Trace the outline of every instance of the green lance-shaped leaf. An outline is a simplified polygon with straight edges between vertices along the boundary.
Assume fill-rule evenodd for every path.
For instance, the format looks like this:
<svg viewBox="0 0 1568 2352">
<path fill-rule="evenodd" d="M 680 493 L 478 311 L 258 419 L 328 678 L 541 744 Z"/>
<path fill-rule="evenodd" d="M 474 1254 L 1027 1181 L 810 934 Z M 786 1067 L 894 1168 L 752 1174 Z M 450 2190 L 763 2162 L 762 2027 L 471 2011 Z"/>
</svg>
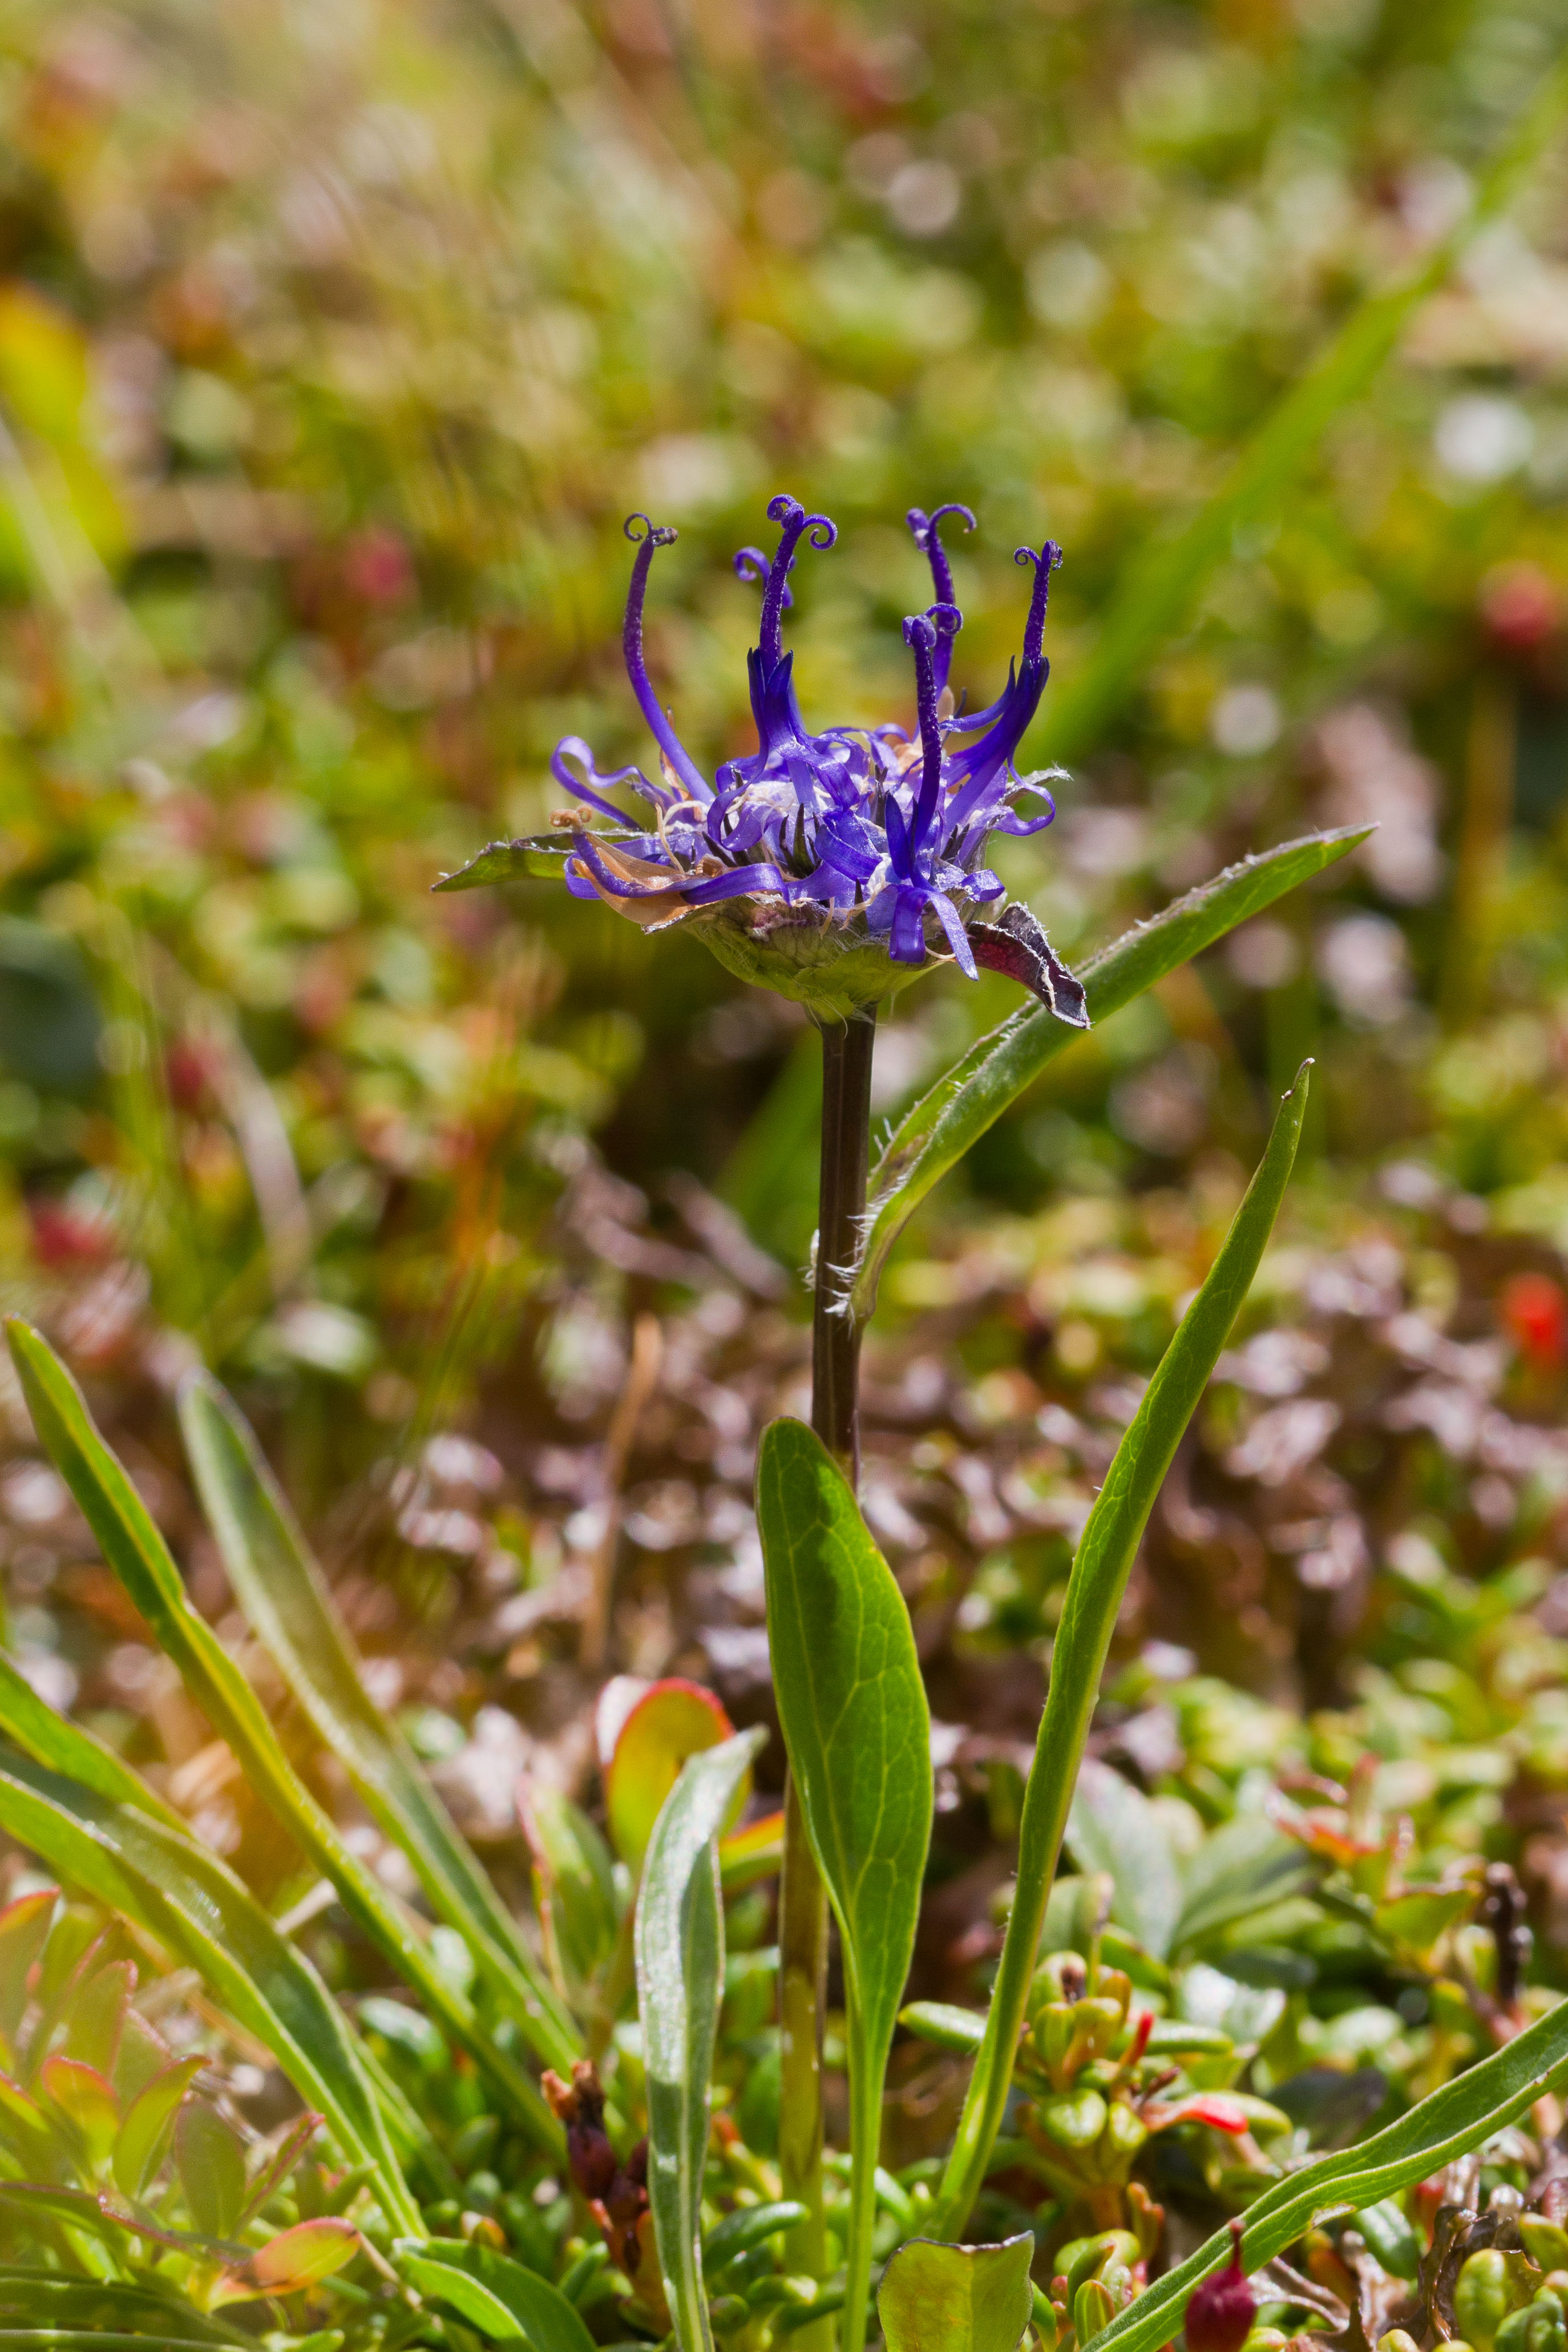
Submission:
<svg viewBox="0 0 1568 2352">
<path fill-rule="evenodd" d="M 0 1731 L 37 1761 L 63 1773 L 114 1801 L 132 1806 L 184 1836 L 188 1825 L 112 1748 L 84 1727 L 66 1720 L 37 1695 L 11 1660 L 0 1654 Z"/>
<path fill-rule="evenodd" d="M 484 2030 L 468 2000 L 437 1969 L 405 1916 L 368 1866 L 349 1850 L 328 1816 L 291 1767 L 261 1702 L 214 1632 L 189 1601 L 178 1568 L 123 1467 L 98 1433 L 77 1383 L 37 1333 L 18 1318 L 8 1319 L 6 1335 L 36 1430 L 90 1526 L 107 1562 L 180 1673 L 193 1698 L 240 1761 L 247 1780 L 335 1887 L 351 1916 L 418 1994 L 426 2011 L 474 2057 L 537 2144 L 555 2153 L 562 2133 L 537 2086 Z M 517 2019 L 524 2036 L 538 2029 L 537 2012 Z"/>
<path fill-rule="evenodd" d="M 708 2233 L 703 2242 L 703 2256 L 706 2271 L 711 2275 L 770 2239 L 797 2226 L 808 2217 L 806 2207 L 794 2200 L 784 2200 L 738 2209 L 723 2216 Z"/>
<path fill-rule="evenodd" d="M 784 1418 L 764 1431 L 759 1456 L 758 1515 L 764 1558 L 768 1630 L 780 1719 L 809 1840 L 839 1926 L 847 1994 L 852 2164 L 842 2341 L 846 2352 L 859 2352 L 867 2319 L 883 2077 L 914 1945 L 932 1810 L 929 1713 L 907 1606 L 859 1512 L 851 1488 L 819 1438 L 801 1423 Z"/>
<path fill-rule="evenodd" d="M 904 1116 L 870 1173 L 866 1237 L 849 1297 L 849 1313 L 861 1325 L 870 1318 L 887 1256 L 910 1216 L 940 1181 L 1079 1034 L 1038 1006 L 1016 1013 L 973 1045 Z M 1227 868 L 1079 966 L 1091 1023 L 1100 1024 L 1172 971 L 1342 856 L 1366 838 L 1371 827 L 1351 827 L 1309 835 Z"/>
<path fill-rule="evenodd" d="M 1182 1320 L 1120 1444 L 1079 1543 L 1052 1654 L 1050 1682 L 1021 1815 L 1016 1886 L 982 2045 L 932 2217 L 932 2227 L 946 2236 L 959 2235 L 983 2178 L 1006 2100 L 1039 1935 L 1108 1649 L 1136 1549 L 1160 1486 L 1248 1289 L 1272 1229 L 1294 1162 L 1308 1097 L 1308 1065 L 1283 1102 L 1264 1156 L 1206 1279 Z"/>
<path fill-rule="evenodd" d="M 187 1837 L 9 1748 L 0 1748 L 0 1827 L 68 1880 L 111 1910 L 124 1913 L 201 1978 L 228 2014 L 270 2050 L 300 2097 L 321 2112 L 349 2160 L 370 2167 L 376 2194 L 395 2226 L 420 2234 L 419 2216 L 404 2184 L 381 2107 L 363 2065 L 352 2029 L 315 1971 L 226 1866 Z"/>
<path fill-rule="evenodd" d="M 1035 2249 L 1034 2233 L 1026 2231 L 999 2243 L 970 2246 L 912 2239 L 900 2245 L 887 2263 L 876 2301 L 888 2352 L 1016 2352 L 1030 2316 L 1032 2303 L 1030 2269 Z"/>
<path fill-rule="evenodd" d="M 576 2306 L 555 2285 L 506 2255 L 478 2243 L 438 2238 L 415 2249 L 399 2246 L 395 2251 L 405 2277 L 428 2300 L 442 2304 L 493 2341 L 526 2345 L 531 2352 L 594 2352 L 594 2341 Z"/>
<path fill-rule="evenodd" d="M 128 2198 L 141 2199 L 157 2171 L 172 2140 L 177 2115 L 190 2084 L 205 2062 L 199 2054 L 174 2062 L 153 2077 L 131 2103 L 114 2144 L 112 2165 L 116 2184 Z"/>
<path fill-rule="evenodd" d="M 712 2352 L 700 2250 L 702 2179 L 709 2136 L 709 2086 L 722 1992 L 724 1948 L 717 1843 L 735 1792 L 767 1733 L 761 1726 L 689 1757 L 659 1814 L 645 1858 L 636 1915 L 636 1969 L 647 2084 L 649 2153 L 647 2184 L 661 2273 L 679 2352 Z"/>
<path fill-rule="evenodd" d="M 137 2352 L 178 2352 L 187 2345 L 210 2352 L 216 2347 L 254 2351 L 256 2338 L 238 2336 L 226 2326 L 195 2311 L 184 2295 L 126 2283 L 93 2280 L 45 2273 L 37 2268 L 0 2265 L 0 2346 L 26 2342 L 26 2328 L 35 2331 L 38 2344 L 129 2345 Z"/>
<path fill-rule="evenodd" d="M 1246 2209 L 1241 2263 L 1249 2273 L 1286 2250 L 1327 2209 L 1362 2210 L 1426 2178 L 1494 2137 L 1549 2091 L 1561 2093 L 1568 2080 L 1568 2002 L 1556 2006 L 1498 2052 L 1436 2091 L 1386 2129 L 1351 2149 L 1329 2155 L 1275 2183 Z M 1092 2342 L 1094 2352 L 1156 2352 L 1175 2335 L 1187 2298 L 1202 2279 L 1230 2258 L 1229 2229 L 1220 2231 L 1127 2306 Z"/>
<path fill-rule="evenodd" d="M 487 1876 L 411 1749 L 372 1701 L 363 1685 L 354 1647 L 309 1547 L 243 1416 L 215 1380 L 198 1370 L 182 1385 L 179 1406 L 182 1428 L 205 1515 L 218 1542 L 237 1601 L 321 1738 L 342 1763 L 361 1798 L 384 1832 L 406 1854 L 438 1916 L 461 1933 L 542 2061 L 566 2070 L 581 2046 L 573 2021 L 544 1978 Z"/>
</svg>

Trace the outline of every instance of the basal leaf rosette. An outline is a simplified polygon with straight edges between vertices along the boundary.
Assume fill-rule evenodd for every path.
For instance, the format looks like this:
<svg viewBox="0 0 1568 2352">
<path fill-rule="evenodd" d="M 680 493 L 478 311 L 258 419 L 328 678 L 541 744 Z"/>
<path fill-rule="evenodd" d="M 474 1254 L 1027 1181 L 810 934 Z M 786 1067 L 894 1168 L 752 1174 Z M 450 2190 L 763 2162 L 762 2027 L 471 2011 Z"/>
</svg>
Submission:
<svg viewBox="0 0 1568 2352">
<path fill-rule="evenodd" d="M 935 601 L 903 625 L 915 671 L 916 726 L 806 728 L 781 631 L 799 547 L 831 548 L 837 526 L 783 493 L 767 509 L 781 535 L 773 557 L 745 547 L 734 558 L 738 575 L 763 583 L 760 641 L 747 659 L 758 750 L 719 765 L 710 782 L 686 750 L 651 686 L 644 656 L 643 616 L 652 555 L 677 534 L 636 514 L 626 527 L 637 548 L 622 637 L 627 674 L 659 753 L 657 782 L 637 765 L 603 772 L 582 738 L 565 737 L 552 756 L 552 772 L 578 805 L 556 813 L 554 835 L 492 845 L 436 887 L 449 890 L 555 871 L 576 897 L 597 899 L 648 931 L 688 923 L 736 976 L 801 1002 L 821 1019 L 862 1015 L 922 971 L 952 961 L 972 980 L 983 966 L 1007 973 L 1071 1026 L 1089 1025 L 1083 992 L 1026 905 L 1011 901 L 983 857 L 993 835 L 1032 835 L 1053 819 L 1048 771 L 1020 775 L 1014 757 L 1038 705 L 1049 669 L 1042 649 L 1050 574 L 1061 553 L 1052 541 L 1016 553 L 1035 572 L 1021 654 L 998 699 L 973 712 L 956 703 L 949 683 L 953 641 L 963 623 L 938 526 L 948 516 L 975 521 L 962 505 L 910 512 L 909 524 L 931 565 Z M 652 813 L 643 830 L 609 794 L 629 787 Z"/>
</svg>

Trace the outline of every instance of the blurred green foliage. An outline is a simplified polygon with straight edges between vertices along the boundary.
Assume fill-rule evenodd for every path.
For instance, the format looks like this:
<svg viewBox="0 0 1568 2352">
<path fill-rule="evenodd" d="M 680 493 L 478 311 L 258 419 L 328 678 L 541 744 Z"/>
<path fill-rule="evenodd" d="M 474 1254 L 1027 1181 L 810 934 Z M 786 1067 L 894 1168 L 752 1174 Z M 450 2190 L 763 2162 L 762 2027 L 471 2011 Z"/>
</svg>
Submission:
<svg viewBox="0 0 1568 2352">
<path fill-rule="evenodd" d="M 477 1353 L 500 1354 L 542 1278 L 541 1221 L 588 1136 L 637 1181 L 679 1164 L 735 1191 L 787 1252 L 810 1230 L 809 1088 L 794 1081 L 790 1032 L 694 954 L 531 887 L 512 906 L 426 900 L 426 884 L 489 835 L 546 818 L 545 754 L 567 728 L 630 755 L 640 741 L 615 657 L 626 509 L 643 503 L 685 532 L 660 581 L 654 656 L 692 740 L 717 753 L 746 740 L 743 655 L 754 614 L 725 561 L 782 483 L 835 512 L 841 546 L 804 582 L 795 625 L 808 709 L 862 721 L 905 707 L 899 615 L 925 593 L 902 509 L 962 496 L 982 526 L 958 551 L 963 676 L 990 692 L 1019 625 L 1011 544 L 1047 529 L 1067 545 L 1050 647 L 1081 765 L 1055 834 L 1012 852 L 1013 873 L 1068 949 L 1304 814 L 1380 814 L 1384 835 L 1353 882 L 1109 1033 L 980 1155 L 976 1181 L 1016 1198 L 1089 1163 L 1117 1178 L 1257 1134 L 1261 1087 L 1328 1027 L 1331 1142 L 1356 1156 L 1442 1121 L 1466 1184 L 1541 1186 L 1563 1130 L 1550 1066 L 1563 887 L 1550 841 L 1568 742 L 1558 688 L 1568 307 L 1558 165 L 1549 152 L 1375 376 L 1214 546 L 1130 689 L 1091 711 L 1081 695 L 1159 550 L 1361 301 L 1416 271 L 1539 87 L 1563 28 L 1550 5 L 1380 11 L 1366 0 L 1231 0 L 1211 8 L 765 8 L 512 0 L 448 8 L 17 10 L 5 31 L 0 325 L 5 854 L 0 1134 L 13 1173 L 3 1232 L 18 1280 L 123 1246 L 148 1268 L 154 1313 L 237 1369 L 381 1383 L 395 1421 L 413 1367 L 461 1386 Z M 923 991 L 885 1055 L 889 1094 L 1006 1000 L 950 981 Z M 1426 1001 L 1468 1034 L 1438 1056 Z M 1529 833 L 1505 850 L 1511 773 Z"/>
<path fill-rule="evenodd" d="M 1279 466 L 1279 406 L 1440 248 L 1562 53 L 1563 0 L 604 0 L 22 5 L 0 26 L 0 1288 L 60 1339 L 220 1615 L 168 1437 L 172 1379 L 197 1350 L 244 1394 L 349 1595 L 409 1732 L 483 1780 L 516 1778 L 496 1692 L 543 1743 L 582 1732 L 562 1568 L 613 1559 L 616 1522 L 587 1455 L 627 1376 L 626 1324 L 661 1314 L 667 1366 L 628 1475 L 636 1597 L 613 1655 L 638 1675 L 681 1658 L 661 1574 L 744 1580 L 748 1432 L 793 1376 L 790 1281 L 748 1263 L 745 1312 L 690 1281 L 688 1175 L 735 1205 L 792 1276 L 813 1224 L 813 1041 L 680 937 L 657 940 L 546 888 L 432 899 L 427 885 L 493 836 L 548 823 L 550 747 L 581 730 L 609 761 L 647 751 L 616 653 L 630 508 L 679 526 L 649 614 L 654 676 L 705 756 L 744 748 L 754 595 L 729 570 L 778 488 L 835 515 L 841 541 L 798 578 L 799 683 L 816 723 L 910 715 L 900 619 L 930 593 L 903 509 L 967 499 L 981 528 L 952 549 L 966 619 L 954 679 L 983 700 L 1003 679 L 1023 608 L 1015 542 L 1061 540 L 1036 758 L 1071 753 L 1056 827 L 1005 865 L 1070 959 L 1239 854 L 1315 823 L 1380 822 L 1357 859 L 1074 1047 L 926 1209 L 889 1272 L 871 1518 L 912 1592 L 939 1714 L 969 1727 L 937 1825 L 937 1881 L 1016 1827 L 1007 1729 L 1036 1706 L 1077 1509 L 1102 1474 L 1119 1391 L 1154 1363 L 1301 1055 L 1323 1080 L 1290 1227 L 1152 1539 L 1151 1580 L 1100 1731 L 1144 1784 L 1180 1863 L 1293 1770 L 1479 1905 L 1488 1865 L 1520 1865 L 1538 1927 L 1536 1978 L 1558 1979 L 1567 1898 L 1560 1465 L 1517 1436 L 1560 1418 L 1568 1324 L 1568 180 L 1552 144 L 1398 337 Z M 305 1895 L 80 1558 L 81 1540 L 25 1458 L 6 1493 L 10 1628 L 40 1679 L 178 1784 L 179 1802 L 279 1904 Z M 1275 2081 L 1319 2061 L 1422 2087 L 1471 2047 L 1358 1881 L 1353 1914 L 1300 1905 L 1259 1940 L 1291 1961 Z M 1012 1004 L 1005 983 L 942 976 L 906 996 L 878 1048 L 884 1112 Z M 931 1964 L 931 1990 L 969 1999 L 988 1932 L 966 1912 Z M 333 1984 L 357 1985 L 365 1958 L 330 1913 L 312 1943 Z M 506 2227 L 564 2247 L 569 2217 L 528 2189 Z M 768 2026 L 746 2013 L 746 2095 L 766 2106 Z M 1475 1398 L 1476 1444 L 1442 1420 L 1441 1381 Z M 508 1458 L 450 1451 L 470 1411 Z M 1263 485 L 1245 511 L 1212 505 L 1252 465 Z"/>
</svg>

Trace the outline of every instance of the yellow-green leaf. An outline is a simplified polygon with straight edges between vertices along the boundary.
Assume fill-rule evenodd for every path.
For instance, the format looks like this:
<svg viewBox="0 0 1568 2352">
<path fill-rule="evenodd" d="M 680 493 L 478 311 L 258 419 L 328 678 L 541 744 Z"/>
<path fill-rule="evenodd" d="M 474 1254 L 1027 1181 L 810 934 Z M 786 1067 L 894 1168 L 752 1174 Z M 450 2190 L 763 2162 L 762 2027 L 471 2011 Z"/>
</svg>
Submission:
<svg viewBox="0 0 1568 2352">
<path fill-rule="evenodd" d="M 173 2135 L 175 2118 L 189 2084 L 205 2063 L 198 2054 L 174 2063 L 156 2076 L 136 2095 L 127 2111 L 113 2148 L 114 2180 L 127 2197 L 141 2199 L 162 2164 Z"/>
<path fill-rule="evenodd" d="M 655 1822 L 688 1757 L 731 1738 L 734 1728 L 716 1695 L 685 1677 L 668 1677 L 653 1684 L 632 1708 L 619 1732 L 605 1780 L 605 1807 L 611 1839 L 620 1858 L 635 1872 L 639 1870 Z M 749 1772 L 737 1790 L 730 1819 L 737 1818 L 750 1788 Z"/>
<path fill-rule="evenodd" d="M 351 2260 L 360 2246 L 359 2232 L 350 2222 L 330 2216 L 302 2221 L 273 2237 L 244 2263 L 223 2273 L 210 2297 L 213 2309 L 242 2301 L 292 2294 L 332 2275 Z"/>
<path fill-rule="evenodd" d="M 1036 2245 L 1032 2232 L 1025 2232 L 996 2244 L 957 2245 L 914 2238 L 899 2248 L 886 2264 L 877 2301 L 888 2352 L 1016 2352 L 1029 2319 L 1032 2304 L 1030 2269 Z"/>
</svg>

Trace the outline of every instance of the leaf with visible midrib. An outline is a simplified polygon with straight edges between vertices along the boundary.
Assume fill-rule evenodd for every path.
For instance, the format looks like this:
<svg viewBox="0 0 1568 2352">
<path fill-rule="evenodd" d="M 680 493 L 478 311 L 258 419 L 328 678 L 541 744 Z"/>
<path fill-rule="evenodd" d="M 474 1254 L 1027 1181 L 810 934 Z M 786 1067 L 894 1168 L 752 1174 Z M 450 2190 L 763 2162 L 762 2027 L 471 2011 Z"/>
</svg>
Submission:
<svg viewBox="0 0 1568 2352">
<path fill-rule="evenodd" d="M 238 1408 L 209 1374 L 196 1370 L 182 1384 L 179 1404 L 182 1430 L 206 1517 L 217 1539 L 236 1600 L 326 1745 L 338 1756 L 374 1818 L 408 1857 L 438 1915 L 465 1937 L 481 1967 L 488 1968 L 542 2060 L 567 2068 L 579 2042 L 573 2022 L 542 1976 L 484 1872 L 416 1759 L 365 1691 L 352 1643 L 303 1536 Z"/>
<path fill-rule="evenodd" d="M 888 2352 L 1015 2352 L 1029 2319 L 1032 2305 L 1030 2270 L 1035 2250 L 1034 2234 L 1028 2231 L 997 2244 L 958 2245 L 915 2238 L 902 2244 L 888 2262 L 878 2294 L 878 2305 Z"/>
<path fill-rule="evenodd" d="M 635 1923 L 636 1971 L 646 2074 L 648 2129 L 648 2194 L 664 2288 L 680 2352 L 712 2352 L 700 2247 L 702 2184 L 710 2129 L 709 2089 L 722 1990 L 724 1948 L 716 1840 L 739 1785 L 767 1734 L 760 1726 L 689 1757 L 659 1814 L 645 1855 Z"/>
<path fill-rule="evenodd" d="M 764 1431 L 758 1460 L 758 1516 L 764 1557 L 769 1639 L 780 1719 L 809 1838 L 839 1927 L 847 2000 L 852 2168 L 843 2337 L 846 2352 L 859 2352 L 868 2290 L 882 2081 L 914 1945 L 932 1809 L 929 1713 L 907 1606 L 859 1512 L 849 1486 L 820 1440 L 803 1423 L 784 1418 Z"/>
<path fill-rule="evenodd" d="M 1080 1032 L 1066 1026 L 1043 1008 L 1032 1006 L 1015 1013 L 970 1048 L 904 1115 L 870 1174 L 868 1223 L 849 1304 L 857 1322 L 865 1323 L 875 1307 L 879 1280 L 891 1245 L 919 1203 Z M 1088 960 L 1079 969 L 1092 1023 L 1101 1023 L 1170 972 L 1355 847 L 1373 828 L 1359 826 L 1310 835 L 1230 867 Z"/>
</svg>

